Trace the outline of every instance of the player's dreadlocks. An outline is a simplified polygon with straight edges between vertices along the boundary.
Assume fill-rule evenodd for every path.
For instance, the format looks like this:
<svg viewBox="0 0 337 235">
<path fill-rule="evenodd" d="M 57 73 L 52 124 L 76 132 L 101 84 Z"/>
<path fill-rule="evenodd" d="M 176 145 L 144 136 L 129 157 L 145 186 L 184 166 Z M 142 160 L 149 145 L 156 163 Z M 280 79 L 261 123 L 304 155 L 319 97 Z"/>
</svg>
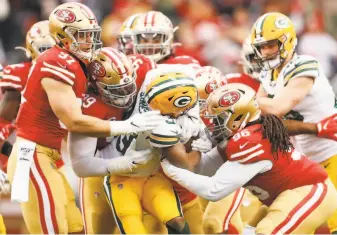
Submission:
<svg viewBox="0 0 337 235">
<path fill-rule="evenodd" d="M 278 152 L 286 153 L 289 149 L 294 147 L 290 141 L 290 138 L 287 130 L 283 124 L 281 120 L 281 119 L 274 115 L 268 114 L 264 115 L 261 115 L 260 119 L 259 119 L 253 123 L 258 123 L 262 125 L 262 130 L 263 138 L 267 138 L 271 144 L 271 149 L 273 156 L 277 158 L 278 156 Z"/>
</svg>

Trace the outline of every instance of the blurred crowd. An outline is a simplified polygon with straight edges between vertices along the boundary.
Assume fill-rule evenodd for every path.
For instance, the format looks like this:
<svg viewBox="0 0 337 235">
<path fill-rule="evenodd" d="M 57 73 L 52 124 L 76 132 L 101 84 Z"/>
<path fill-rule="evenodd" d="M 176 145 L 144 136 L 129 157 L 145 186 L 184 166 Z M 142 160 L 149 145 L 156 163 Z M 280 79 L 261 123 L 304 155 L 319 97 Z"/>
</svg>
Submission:
<svg viewBox="0 0 337 235">
<path fill-rule="evenodd" d="M 297 49 L 299 54 L 308 54 L 316 57 L 323 67 L 326 74 L 337 92 L 337 30 L 335 26 L 337 22 L 337 0 L 331 0 L 206 0 L 80 0 L 93 10 L 102 26 L 102 39 L 105 46 L 115 46 L 118 32 L 122 22 L 129 16 L 135 13 L 148 11 L 152 9 L 161 11 L 170 18 L 175 25 L 179 27 L 175 35 L 177 43 L 176 48 L 176 54 L 191 55 L 200 61 L 202 65 L 213 65 L 225 73 L 238 71 L 237 65 L 240 60 L 240 50 L 242 42 L 247 36 L 253 23 L 258 16 L 266 12 L 277 11 L 288 15 L 295 24 L 299 38 L 299 43 Z M 67 0 L 0 0 L 0 62 L 6 64 L 16 63 L 24 60 L 25 53 L 13 48 L 23 45 L 26 32 L 36 21 L 47 19 L 51 10 L 59 4 Z"/>
</svg>

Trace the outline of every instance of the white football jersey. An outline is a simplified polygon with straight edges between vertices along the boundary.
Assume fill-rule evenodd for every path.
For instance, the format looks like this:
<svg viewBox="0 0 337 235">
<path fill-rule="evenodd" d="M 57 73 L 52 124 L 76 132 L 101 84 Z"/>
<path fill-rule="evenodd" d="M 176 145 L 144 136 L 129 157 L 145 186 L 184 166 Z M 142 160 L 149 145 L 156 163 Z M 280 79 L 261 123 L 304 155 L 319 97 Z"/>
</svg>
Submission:
<svg viewBox="0 0 337 235">
<path fill-rule="evenodd" d="M 335 105 L 335 96 L 333 90 L 320 65 L 316 59 L 310 56 L 300 55 L 295 54 L 293 58 L 285 65 L 278 75 L 277 79 L 273 79 L 273 70 L 265 71 L 261 71 L 259 79 L 265 91 L 270 98 L 277 97 L 282 88 L 286 86 L 290 80 L 295 79 L 298 77 L 314 77 L 314 84 L 311 90 L 306 97 L 289 112 L 285 117 L 288 119 L 300 120 L 305 122 L 316 123 L 325 118 L 337 112 Z M 303 153 L 311 159 L 317 162 L 321 162 L 329 158 L 337 153 L 337 143 L 331 140 L 319 138 L 314 135 L 298 135 L 294 137 L 296 149 Z"/>
</svg>

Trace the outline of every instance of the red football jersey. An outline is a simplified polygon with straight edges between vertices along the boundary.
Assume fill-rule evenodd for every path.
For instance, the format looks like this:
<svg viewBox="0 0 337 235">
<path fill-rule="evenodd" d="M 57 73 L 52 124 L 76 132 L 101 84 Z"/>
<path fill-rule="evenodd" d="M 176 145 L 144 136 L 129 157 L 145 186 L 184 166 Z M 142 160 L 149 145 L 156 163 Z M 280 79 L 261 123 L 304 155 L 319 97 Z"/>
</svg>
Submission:
<svg viewBox="0 0 337 235">
<path fill-rule="evenodd" d="M 114 107 L 103 102 L 99 95 L 90 94 L 86 94 L 84 97 L 82 104 L 82 110 L 83 114 L 90 116 L 96 117 L 105 120 L 122 120 L 124 109 Z M 106 145 L 110 143 L 113 137 L 109 137 L 105 138 L 99 138 L 97 144 L 97 149 L 103 149 Z"/>
<path fill-rule="evenodd" d="M 190 56 L 184 55 L 180 55 L 182 56 L 171 56 L 160 62 L 160 64 L 179 64 L 190 65 L 194 68 L 197 69 L 201 67 L 199 61 L 194 58 Z"/>
<path fill-rule="evenodd" d="M 258 91 L 260 84 L 260 82 L 256 79 L 255 79 L 248 75 L 243 73 L 230 73 L 223 77 L 227 80 L 227 83 L 241 83 L 246 85 L 252 88 L 256 92 Z"/>
<path fill-rule="evenodd" d="M 258 174 L 245 185 L 244 187 L 250 190 L 255 195 L 265 204 L 268 206 L 272 203 L 279 194 L 287 190 L 318 183 L 323 182 L 327 179 L 328 175 L 320 165 L 312 161 L 295 150 L 291 149 L 286 153 L 278 152 L 278 156 L 273 156 L 271 149 L 271 144 L 267 139 L 263 138 L 260 124 L 256 124 L 243 129 L 232 137 L 229 141 L 226 150 L 226 154 L 229 161 L 236 161 L 245 164 L 256 162 L 264 160 L 268 160 L 272 162 L 272 168 L 266 172 Z"/>
<path fill-rule="evenodd" d="M 25 88 L 23 91 L 22 102 L 17 119 L 17 136 L 33 141 L 41 145 L 56 149 L 60 149 L 61 145 L 61 141 L 67 132 L 66 128 L 59 120 L 52 110 L 46 93 L 42 87 L 41 79 L 45 77 L 54 79 L 58 81 L 62 82 L 71 86 L 79 102 L 81 102 L 86 89 L 87 82 L 86 75 L 82 68 L 83 64 L 76 59 L 66 51 L 60 48 L 55 46 L 39 56 L 36 62 L 33 66 Z"/>
<path fill-rule="evenodd" d="M 136 80 L 137 88 L 138 92 L 141 87 L 145 79 L 147 72 L 157 67 L 157 65 L 152 59 L 148 58 L 141 54 L 136 54 L 134 55 L 128 56 L 128 57 L 132 63 L 133 66 L 135 70 L 135 72 L 137 76 Z"/>
<path fill-rule="evenodd" d="M 22 63 L 9 65 L 4 68 L 2 77 L 0 81 L 0 86 L 2 90 L 3 93 L 7 90 L 15 90 L 19 92 L 21 92 L 24 88 L 26 84 L 30 69 L 32 65 L 32 62 L 24 62 Z"/>
</svg>

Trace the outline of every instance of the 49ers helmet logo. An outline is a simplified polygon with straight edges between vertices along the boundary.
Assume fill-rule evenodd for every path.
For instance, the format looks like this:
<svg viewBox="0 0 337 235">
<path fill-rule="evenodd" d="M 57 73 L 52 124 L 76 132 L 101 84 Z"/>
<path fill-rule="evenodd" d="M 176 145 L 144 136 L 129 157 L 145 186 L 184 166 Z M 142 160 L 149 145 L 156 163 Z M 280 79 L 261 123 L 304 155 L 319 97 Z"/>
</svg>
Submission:
<svg viewBox="0 0 337 235">
<path fill-rule="evenodd" d="M 207 94 L 209 94 L 213 92 L 213 91 L 217 89 L 217 82 L 214 80 L 211 81 L 206 84 L 205 90 Z"/>
<path fill-rule="evenodd" d="M 181 97 L 180 97 L 176 99 L 175 99 L 173 103 L 176 107 L 181 108 L 185 107 L 191 103 L 192 99 L 190 96 L 183 96 Z"/>
<path fill-rule="evenodd" d="M 219 105 L 223 107 L 227 107 L 231 106 L 237 102 L 240 98 L 240 96 L 241 96 L 239 92 L 235 91 L 229 91 L 231 92 L 227 92 L 220 98 L 219 103 Z"/>
<path fill-rule="evenodd" d="M 42 32 L 41 33 L 41 29 L 37 27 L 33 27 L 29 32 L 30 37 L 34 38 L 36 37 L 40 37 Z"/>
<path fill-rule="evenodd" d="M 70 23 L 74 22 L 76 18 L 75 14 L 71 11 L 67 9 L 62 9 L 58 11 L 57 10 L 56 15 L 57 19 L 64 23 Z"/>
<path fill-rule="evenodd" d="M 98 77 L 102 77 L 105 76 L 106 72 L 106 71 L 104 67 L 101 63 L 96 60 L 95 60 L 90 63 L 90 70 L 92 74 L 93 75 Z"/>
</svg>

